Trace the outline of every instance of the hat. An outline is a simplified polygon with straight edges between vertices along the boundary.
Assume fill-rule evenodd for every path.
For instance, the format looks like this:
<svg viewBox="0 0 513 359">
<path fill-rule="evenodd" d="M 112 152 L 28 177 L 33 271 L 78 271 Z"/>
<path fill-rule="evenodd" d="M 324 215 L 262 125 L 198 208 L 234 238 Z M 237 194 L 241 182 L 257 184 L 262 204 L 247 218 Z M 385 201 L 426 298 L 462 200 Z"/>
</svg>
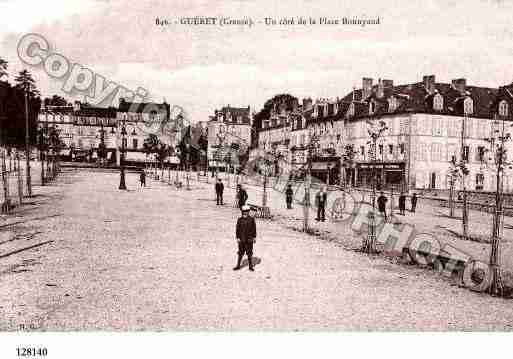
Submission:
<svg viewBox="0 0 513 359">
<path fill-rule="evenodd" d="M 248 205 L 244 205 L 241 207 L 241 211 L 244 212 L 250 211 L 250 207 Z"/>
</svg>

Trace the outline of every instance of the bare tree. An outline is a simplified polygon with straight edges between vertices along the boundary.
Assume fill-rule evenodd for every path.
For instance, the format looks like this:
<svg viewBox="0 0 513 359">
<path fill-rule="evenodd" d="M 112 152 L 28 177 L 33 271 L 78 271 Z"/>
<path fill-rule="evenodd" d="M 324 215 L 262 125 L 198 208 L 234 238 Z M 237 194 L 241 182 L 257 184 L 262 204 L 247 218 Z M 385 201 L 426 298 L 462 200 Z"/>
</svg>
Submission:
<svg viewBox="0 0 513 359">
<path fill-rule="evenodd" d="M 511 168 L 512 164 L 507 158 L 507 151 L 505 145 L 506 142 L 511 140 L 511 134 L 506 131 L 505 119 L 503 117 L 501 121 L 495 120 L 492 127 L 490 138 L 485 139 L 490 143 L 490 148 L 485 150 L 489 155 L 487 159 L 487 164 L 491 166 L 496 175 L 495 207 L 493 219 L 491 238 L 491 246 L 490 263 L 491 271 L 490 284 L 488 291 L 491 295 L 503 296 L 504 290 L 501 274 L 500 263 L 500 246 L 503 223 L 503 184 L 504 174 L 506 167 Z"/>
<path fill-rule="evenodd" d="M 377 143 L 380 137 L 382 137 L 385 132 L 388 128 L 383 120 L 375 121 L 369 120 L 367 121 L 368 127 L 368 132 L 370 139 L 367 143 L 370 145 L 372 165 L 372 173 L 373 175 L 371 203 L 372 201 L 372 213 L 370 220 L 369 228 L 367 237 L 363 245 L 363 252 L 370 254 L 376 253 L 376 214 L 375 216 L 376 208 L 376 201 L 377 179 Z"/>
</svg>

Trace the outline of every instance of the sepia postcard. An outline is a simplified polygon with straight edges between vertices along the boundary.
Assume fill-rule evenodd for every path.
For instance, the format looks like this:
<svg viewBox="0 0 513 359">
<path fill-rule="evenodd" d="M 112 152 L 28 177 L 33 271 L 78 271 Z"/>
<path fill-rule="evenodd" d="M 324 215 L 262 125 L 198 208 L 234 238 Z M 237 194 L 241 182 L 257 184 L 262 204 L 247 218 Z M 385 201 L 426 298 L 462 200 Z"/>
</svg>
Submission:
<svg viewBox="0 0 513 359">
<path fill-rule="evenodd" d="M 271 1 L 161 0 L 0 0 L 0 343 L 0 358 L 84 358 L 317 356 L 341 355 L 340 346 L 348 348 L 344 355 L 408 355 L 429 343 L 441 342 L 437 350 L 457 356 L 490 356 L 502 346 L 486 340 L 513 329 L 513 100 L 513 2 L 506 0 Z M 460 332 L 481 332 L 481 336 L 463 339 Z"/>
</svg>

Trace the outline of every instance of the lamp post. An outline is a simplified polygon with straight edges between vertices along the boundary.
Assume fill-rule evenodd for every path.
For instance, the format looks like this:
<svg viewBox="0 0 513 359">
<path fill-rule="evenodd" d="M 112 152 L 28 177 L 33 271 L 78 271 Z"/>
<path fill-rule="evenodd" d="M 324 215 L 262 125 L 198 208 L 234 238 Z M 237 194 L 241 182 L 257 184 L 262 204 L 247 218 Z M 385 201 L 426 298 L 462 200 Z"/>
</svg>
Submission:
<svg viewBox="0 0 513 359">
<path fill-rule="evenodd" d="M 329 162 L 327 165 L 327 186 L 330 186 L 330 178 L 331 168 Z"/>
<path fill-rule="evenodd" d="M 317 148 L 318 143 L 319 139 L 311 128 L 310 133 L 310 138 L 309 143 L 307 146 L 307 170 L 305 176 L 305 191 L 303 209 L 304 213 L 303 224 L 303 231 L 308 233 L 309 229 L 309 208 L 311 203 L 310 198 L 311 176 L 313 153 Z"/>
<path fill-rule="evenodd" d="M 190 153 L 190 145 L 188 142 L 186 145 L 186 159 L 185 163 L 186 171 L 186 189 L 189 190 L 190 190 L 189 171 Z"/>
<path fill-rule="evenodd" d="M 29 134 L 29 130 L 28 95 L 28 83 L 25 89 L 25 127 L 26 125 L 25 132 L 25 141 L 26 163 L 26 175 L 27 191 L 28 197 L 32 196 L 32 190 L 30 170 L 30 145 L 29 143 L 30 139 Z"/>
<path fill-rule="evenodd" d="M 125 151 L 126 133 L 127 135 L 125 124 L 125 120 L 123 120 L 121 131 L 122 139 L 121 143 L 120 164 L 120 178 L 119 189 L 122 190 L 126 190 L 125 175 L 124 159 L 125 155 Z"/>
<path fill-rule="evenodd" d="M 467 170 L 465 164 L 468 160 L 468 152 L 465 151 L 466 147 L 465 145 L 466 133 L 466 125 L 468 113 L 467 109 L 465 105 L 465 100 L 470 96 L 466 95 L 463 100 L 463 112 L 464 114 L 462 122 L 461 139 L 461 165 L 462 175 L 461 179 L 462 183 L 463 200 L 462 211 L 462 222 L 463 236 L 466 241 L 468 238 L 468 214 L 467 197 L 466 184 Z"/>
</svg>

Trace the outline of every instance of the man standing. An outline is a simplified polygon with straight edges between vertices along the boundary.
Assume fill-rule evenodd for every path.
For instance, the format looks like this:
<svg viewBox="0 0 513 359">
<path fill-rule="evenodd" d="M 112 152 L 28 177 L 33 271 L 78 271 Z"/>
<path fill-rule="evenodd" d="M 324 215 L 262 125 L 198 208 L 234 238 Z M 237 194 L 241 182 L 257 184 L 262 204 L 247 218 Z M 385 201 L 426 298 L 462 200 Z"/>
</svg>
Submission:
<svg viewBox="0 0 513 359">
<path fill-rule="evenodd" d="M 224 186 L 221 179 L 218 179 L 218 180 L 215 185 L 216 197 L 216 205 L 223 205 L 223 198 Z"/>
<path fill-rule="evenodd" d="M 415 213 L 416 209 L 417 201 L 417 194 L 415 193 L 414 192 L 411 198 L 411 212 Z"/>
<path fill-rule="evenodd" d="M 256 240 L 256 224 L 254 218 L 249 215 L 250 207 L 244 204 L 241 208 L 242 216 L 237 220 L 236 229 L 236 237 L 238 244 L 238 255 L 237 264 L 232 270 L 239 270 L 241 267 L 241 262 L 244 254 L 247 254 L 249 267 L 249 271 L 254 271 L 254 268 L 252 260 L 253 250 L 253 245 Z"/>
<path fill-rule="evenodd" d="M 292 209 L 293 193 L 293 191 L 291 186 L 290 183 L 287 187 L 285 194 L 286 194 L 286 201 L 287 209 Z"/>
<path fill-rule="evenodd" d="M 247 192 L 244 189 L 241 185 L 238 185 L 237 195 L 238 203 L 239 208 L 241 208 L 245 205 L 248 198 Z"/>
<path fill-rule="evenodd" d="M 319 221 L 325 221 L 325 207 L 327 200 L 327 194 L 324 187 L 323 186 L 319 192 L 318 192 L 316 196 L 317 216 L 316 220 Z"/>
<path fill-rule="evenodd" d="M 142 187 L 144 186 L 145 188 L 146 182 L 146 174 L 144 170 L 145 169 L 141 170 L 140 177 L 140 186 Z"/>
<path fill-rule="evenodd" d="M 399 197 L 399 204 L 400 214 L 404 216 L 405 214 L 405 213 L 406 195 L 402 192 Z"/>
<path fill-rule="evenodd" d="M 386 204 L 388 200 L 385 196 L 383 192 L 381 192 L 381 193 L 377 200 L 378 204 L 378 209 L 380 213 L 384 216 L 386 222 L 387 218 L 386 209 Z"/>
</svg>

